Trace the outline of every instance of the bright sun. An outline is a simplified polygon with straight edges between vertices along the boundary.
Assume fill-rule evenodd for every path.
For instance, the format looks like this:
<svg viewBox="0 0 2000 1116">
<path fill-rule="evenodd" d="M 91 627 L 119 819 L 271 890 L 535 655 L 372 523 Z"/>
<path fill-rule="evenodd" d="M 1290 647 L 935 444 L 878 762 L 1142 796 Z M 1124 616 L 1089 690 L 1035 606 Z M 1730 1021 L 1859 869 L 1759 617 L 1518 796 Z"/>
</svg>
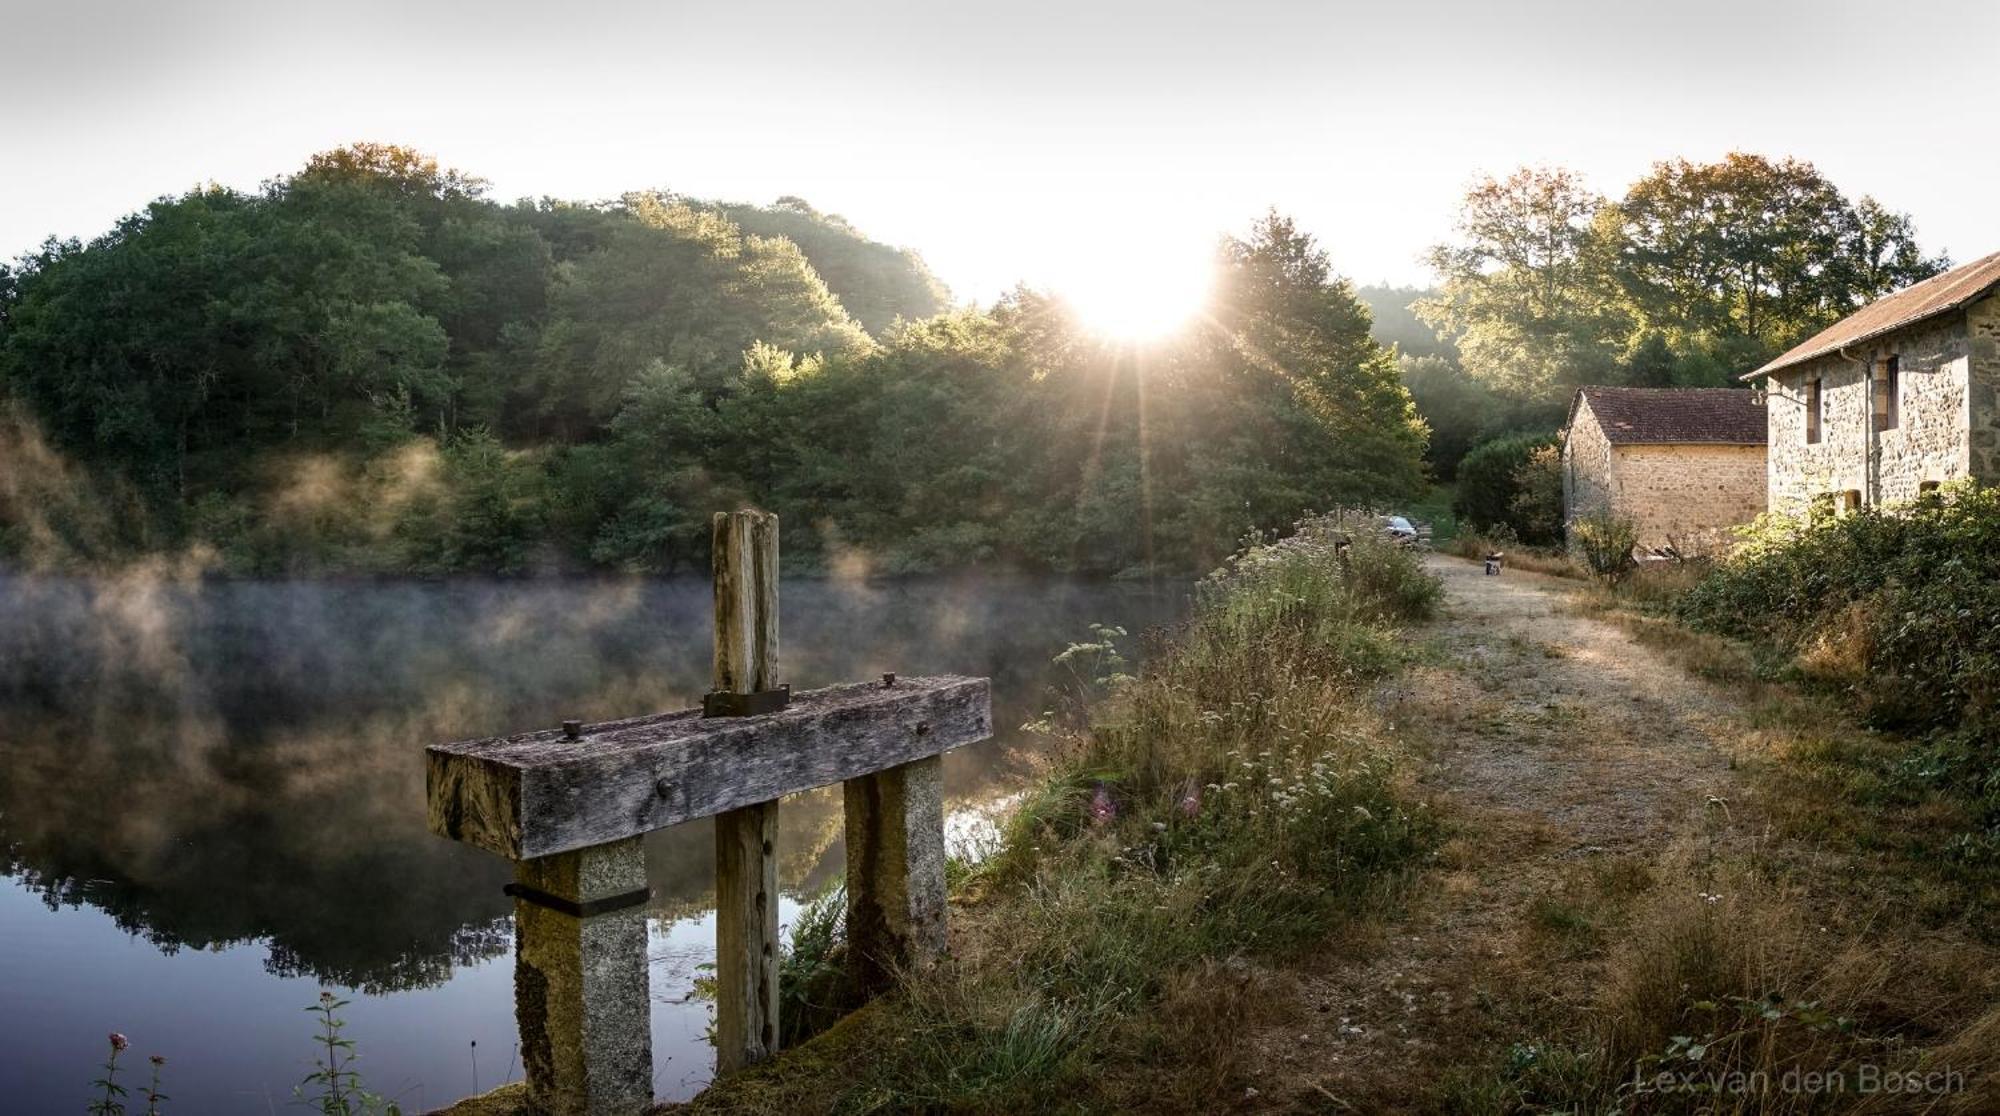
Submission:
<svg viewBox="0 0 2000 1116">
<path fill-rule="evenodd" d="M 1170 251 L 1161 246 L 1126 246 L 1119 248 L 1105 247 L 1103 254 L 1075 261 L 1056 286 L 1057 293 L 1069 304 L 1086 329 L 1109 340 L 1133 342 L 1153 341 L 1174 333 L 1194 319 L 1208 298 L 1213 276 L 1211 257 L 1204 251 Z"/>
</svg>

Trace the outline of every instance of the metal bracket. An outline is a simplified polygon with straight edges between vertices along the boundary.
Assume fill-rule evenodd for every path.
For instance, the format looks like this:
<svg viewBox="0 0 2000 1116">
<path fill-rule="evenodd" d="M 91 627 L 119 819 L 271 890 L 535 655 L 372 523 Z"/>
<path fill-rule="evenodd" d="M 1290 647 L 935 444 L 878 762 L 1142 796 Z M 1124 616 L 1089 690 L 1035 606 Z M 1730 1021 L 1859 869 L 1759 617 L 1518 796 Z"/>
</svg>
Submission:
<svg viewBox="0 0 2000 1116">
<path fill-rule="evenodd" d="M 761 691 L 745 694 L 723 691 L 712 692 L 703 696 L 703 718 L 757 716 L 778 712 L 788 707 L 791 694 L 789 684 L 783 684 L 778 689 Z"/>
<path fill-rule="evenodd" d="M 518 882 L 509 882 L 502 891 L 509 896 L 578 918 L 586 918 L 642 905 L 652 898 L 652 889 L 646 888 L 579 903 Z"/>
</svg>

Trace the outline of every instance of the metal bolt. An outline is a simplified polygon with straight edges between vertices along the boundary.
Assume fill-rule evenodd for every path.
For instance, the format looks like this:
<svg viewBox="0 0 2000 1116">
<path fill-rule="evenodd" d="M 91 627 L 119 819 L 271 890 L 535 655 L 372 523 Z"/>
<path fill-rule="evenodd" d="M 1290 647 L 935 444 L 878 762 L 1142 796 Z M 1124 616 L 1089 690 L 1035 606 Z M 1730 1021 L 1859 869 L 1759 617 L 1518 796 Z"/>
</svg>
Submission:
<svg viewBox="0 0 2000 1116">
<path fill-rule="evenodd" d="M 663 800 L 671 797 L 674 785 L 671 780 L 665 778 L 661 778 L 656 781 L 655 787 L 657 795 Z"/>
<path fill-rule="evenodd" d="M 567 739 L 575 740 L 580 738 L 582 730 L 582 722 L 577 720 L 565 720 L 562 724 L 563 733 Z"/>
<path fill-rule="evenodd" d="M 920 736 L 928 734 L 931 730 L 931 725 L 927 722 L 919 722 L 915 729 L 916 734 Z"/>
<path fill-rule="evenodd" d="M 890 688 L 894 686 L 898 676 L 893 672 L 885 672 L 882 676 L 882 683 L 884 688 Z"/>
</svg>

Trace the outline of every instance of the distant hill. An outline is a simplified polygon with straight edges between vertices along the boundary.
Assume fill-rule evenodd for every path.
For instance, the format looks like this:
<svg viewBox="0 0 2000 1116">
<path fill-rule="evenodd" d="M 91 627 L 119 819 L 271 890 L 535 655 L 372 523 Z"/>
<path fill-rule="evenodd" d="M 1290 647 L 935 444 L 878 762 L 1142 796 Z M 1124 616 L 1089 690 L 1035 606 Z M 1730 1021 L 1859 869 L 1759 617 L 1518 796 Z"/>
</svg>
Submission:
<svg viewBox="0 0 2000 1116">
<path fill-rule="evenodd" d="M 1406 356 L 1437 356 L 1456 357 L 1456 348 L 1452 343 L 1439 337 L 1429 326 L 1420 321 L 1410 309 L 1412 303 L 1433 293 L 1428 288 L 1370 285 L 1356 287 L 1356 296 L 1371 309 L 1374 321 L 1372 335 L 1380 343 L 1394 346 Z"/>
<path fill-rule="evenodd" d="M 797 245 L 818 275 L 838 297 L 847 312 L 878 337 L 895 319 L 919 320 L 946 309 L 950 301 L 949 291 L 915 252 L 871 240 L 839 215 L 822 213 L 801 198 L 786 195 L 767 207 L 725 202 L 694 202 L 714 207 L 746 233 L 766 237 L 782 237 Z"/>
</svg>

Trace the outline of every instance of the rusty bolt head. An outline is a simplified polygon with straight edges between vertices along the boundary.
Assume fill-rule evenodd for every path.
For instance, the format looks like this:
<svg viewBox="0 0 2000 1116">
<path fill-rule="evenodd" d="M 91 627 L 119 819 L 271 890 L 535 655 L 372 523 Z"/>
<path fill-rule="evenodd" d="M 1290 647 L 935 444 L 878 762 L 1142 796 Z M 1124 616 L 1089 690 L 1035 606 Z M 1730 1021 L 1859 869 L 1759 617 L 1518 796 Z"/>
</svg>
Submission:
<svg viewBox="0 0 2000 1116">
<path fill-rule="evenodd" d="M 562 729 L 566 738 L 573 740 L 580 738 L 582 730 L 582 722 L 577 720 L 565 720 L 562 724 Z"/>
</svg>

